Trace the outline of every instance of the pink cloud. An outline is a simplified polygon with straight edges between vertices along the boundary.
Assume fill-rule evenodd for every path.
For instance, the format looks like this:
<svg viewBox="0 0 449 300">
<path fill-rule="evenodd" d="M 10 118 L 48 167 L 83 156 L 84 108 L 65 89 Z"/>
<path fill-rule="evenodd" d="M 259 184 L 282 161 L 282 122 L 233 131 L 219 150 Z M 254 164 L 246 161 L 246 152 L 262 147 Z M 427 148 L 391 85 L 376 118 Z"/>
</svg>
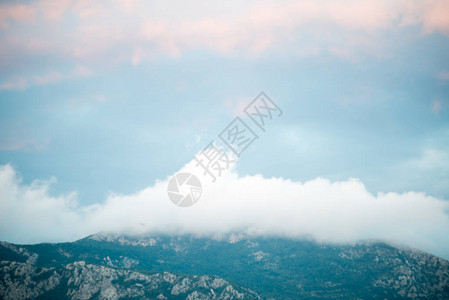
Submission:
<svg viewBox="0 0 449 300">
<path fill-rule="evenodd" d="M 235 10 L 221 10 L 195 2 L 189 5 L 198 8 L 180 12 L 173 9 L 177 3 L 154 3 L 120 0 L 115 0 L 115 4 L 105 1 L 42 0 L 16 9 L 16 14 L 2 6 L 4 12 L 0 14 L 0 20 L 25 18 L 25 11 L 33 12 L 42 31 L 22 31 L 18 37 L 12 29 L 6 30 L 2 41 L 6 50 L 1 51 L 2 61 L 9 61 L 5 57 L 21 52 L 23 56 L 37 54 L 60 55 L 82 64 L 103 58 L 107 61 L 127 61 L 135 65 L 158 56 L 178 57 L 187 51 L 201 49 L 210 51 L 226 56 L 243 56 L 255 58 L 271 50 L 285 55 L 309 55 L 315 53 L 327 52 L 348 59 L 356 59 L 359 54 L 382 56 L 387 46 L 381 32 L 419 25 L 424 34 L 435 32 L 449 34 L 449 0 L 409 0 L 388 1 L 384 0 L 300 1 L 275 1 L 251 2 Z M 74 22 L 68 15 L 79 17 Z M 53 22 L 60 20 L 60 25 L 54 26 Z M 233 6 L 232 2 L 223 7 Z"/>
<path fill-rule="evenodd" d="M 28 22 L 34 20 L 35 14 L 35 9 L 32 7 L 24 5 L 0 5 L 0 28 L 3 27 L 7 27 L 8 25 L 7 20 L 11 20 L 23 22 Z"/>
<path fill-rule="evenodd" d="M 47 20 L 56 21 L 61 20 L 66 13 L 68 12 L 72 13 L 81 18 L 94 18 L 99 16 L 105 13 L 107 13 L 107 9 L 100 4 L 100 1 L 78 0 L 77 1 L 71 0 L 41 0 L 36 6 L 39 11 L 44 15 Z"/>
<path fill-rule="evenodd" d="M 116 3 L 122 8 L 129 12 L 130 12 L 137 8 L 139 1 L 137 0 L 115 0 Z"/>
<path fill-rule="evenodd" d="M 0 91 L 7 90 L 22 90 L 26 88 L 28 84 L 27 80 L 23 78 L 20 77 L 11 81 L 6 82 L 0 85 Z"/>
<path fill-rule="evenodd" d="M 88 19 L 89 18 L 95 18 L 103 15 L 108 13 L 108 9 L 100 4 L 100 1 L 79 0 L 74 2 L 73 3 L 71 9 L 73 13 L 74 13 L 79 16 L 79 17 Z"/>
<path fill-rule="evenodd" d="M 424 31 L 430 33 L 437 31 L 444 32 L 445 34 L 449 34 L 449 1 L 443 0 L 432 1 L 430 5 L 427 8 L 422 16 L 422 22 Z"/>
<path fill-rule="evenodd" d="M 60 20 L 68 9 L 70 5 L 71 1 L 69 0 L 43 0 L 39 2 L 38 7 L 39 11 L 44 15 L 46 19 L 54 21 L 56 20 Z"/>
<path fill-rule="evenodd" d="M 440 32 L 449 36 L 449 0 L 422 0 L 416 1 L 402 1 L 401 11 L 402 9 L 401 22 L 401 26 L 420 25 L 424 33 L 428 34 L 435 32 Z"/>
</svg>

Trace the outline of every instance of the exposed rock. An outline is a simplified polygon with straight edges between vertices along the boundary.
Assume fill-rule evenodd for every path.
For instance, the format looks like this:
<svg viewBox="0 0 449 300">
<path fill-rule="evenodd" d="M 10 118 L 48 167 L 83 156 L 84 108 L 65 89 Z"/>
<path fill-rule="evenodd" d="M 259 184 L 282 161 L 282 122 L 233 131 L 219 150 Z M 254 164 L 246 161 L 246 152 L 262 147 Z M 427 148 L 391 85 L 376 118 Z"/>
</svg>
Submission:
<svg viewBox="0 0 449 300">
<path fill-rule="evenodd" d="M 122 298 L 169 299 L 171 294 L 187 299 L 261 299 L 258 295 L 253 292 L 233 286 L 226 281 L 215 276 L 179 276 L 168 272 L 160 273 L 146 274 L 130 270 L 120 269 L 86 263 L 82 261 L 71 263 L 62 268 L 40 268 L 27 263 L 22 263 L 6 261 L 1 261 L 0 266 L 0 299 L 27 299 L 39 297 L 54 296 L 61 299 L 65 298 L 76 299 L 90 299 L 94 298 L 114 300 Z"/>
</svg>

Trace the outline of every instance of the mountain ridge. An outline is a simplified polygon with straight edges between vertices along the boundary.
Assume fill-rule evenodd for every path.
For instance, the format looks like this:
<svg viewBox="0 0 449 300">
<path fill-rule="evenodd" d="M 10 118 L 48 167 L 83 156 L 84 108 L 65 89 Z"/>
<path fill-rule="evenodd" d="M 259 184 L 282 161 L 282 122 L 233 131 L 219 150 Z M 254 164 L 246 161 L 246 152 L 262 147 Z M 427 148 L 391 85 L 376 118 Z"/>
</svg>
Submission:
<svg viewBox="0 0 449 300">
<path fill-rule="evenodd" d="M 449 261 L 413 248 L 399 248 L 380 242 L 365 242 L 352 245 L 339 245 L 321 244 L 313 241 L 271 237 L 256 237 L 235 233 L 213 238 L 200 237 L 191 235 L 158 235 L 154 234 L 130 235 L 100 233 L 91 235 L 71 243 L 16 245 L 3 242 L 0 245 L 0 260 L 21 263 L 41 268 L 58 268 L 83 261 L 87 264 L 140 272 L 151 272 L 177 274 L 186 274 L 174 276 L 216 276 L 226 281 L 237 291 L 245 291 L 252 297 L 279 299 L 354 298 L 427 298 L 440 299 L 449 298 Z"/>
</svg>

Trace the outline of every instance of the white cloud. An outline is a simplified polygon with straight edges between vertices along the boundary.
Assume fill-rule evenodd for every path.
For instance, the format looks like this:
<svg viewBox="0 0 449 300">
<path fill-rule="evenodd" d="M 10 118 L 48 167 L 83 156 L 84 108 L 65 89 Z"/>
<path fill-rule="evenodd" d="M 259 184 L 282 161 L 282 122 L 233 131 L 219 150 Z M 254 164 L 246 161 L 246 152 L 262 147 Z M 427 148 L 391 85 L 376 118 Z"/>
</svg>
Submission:
<svg viewBox="0 0 449 300">
<path fill-rule="evenodd" d="M 449 170 L 449 151 L 440 149 L 428 148 L 423 150 L 421 157 L 409 160 L 402 166 L 408 169 L 412 169 L 420 171 L 431 170 Z"/>
<path fill-rule="evenodd" d="M 197 204 L 188 208 L 180 208 L 171 203 L 166 194 L 167 180 L 159 181 L 145 189 L 130 195 L 110 194 L 103 203 L 81 206 L 76 202 L 76 194 L 54 197 L 48 194 L 49 183 L 22 184 L 16 172 L 10 165 L 0 167 L 0 239 L 15 242 L 63 241 L 79 238 L 98 231 L 137 233 L 150 232 L 212 234 L 241 231 L 261 235 L 272 234 L 293 237 L 307 237 L 326 242 L 348 243 L 363 239 L 380 239 L 391 242 L 410 245 L 449 258 L 449 202 L 416 192 L 371 194 L 359 180 L 355 179 L 339 182 L 319 178 L 303 183 L 281 178 L 264 178 L 260 175 L 241 177 L 234 171 L 227 172 L 214 184 L 201 177 L 203 185 L 203 195 Z M 182 170 L 198 172 L 191 163 Z"/>
</svg>

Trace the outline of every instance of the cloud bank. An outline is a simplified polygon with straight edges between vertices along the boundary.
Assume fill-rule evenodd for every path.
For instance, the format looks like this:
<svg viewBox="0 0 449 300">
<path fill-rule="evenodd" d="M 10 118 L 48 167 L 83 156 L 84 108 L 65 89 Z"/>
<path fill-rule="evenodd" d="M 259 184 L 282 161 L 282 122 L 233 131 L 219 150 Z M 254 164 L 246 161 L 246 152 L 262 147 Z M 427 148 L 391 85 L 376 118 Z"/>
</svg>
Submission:
<svg viewBox="0 0 449 300">
<path fill-rule="evenodd" d="M 350 243 L 367 239 L 378 239 L 393 243 L 413 246 L 449 258 L 449 205 L 447 201 L 416 192 L 371 194 L 358 179 L 336 182 L 318 178 L 303 183 L 281 178 L 265 178 L 259 175 L 240 177 L 235 169 L 228 172 L 212 185 L 206 178 L 201 178 L 203 185 L 203 195 L 197 204 L 188 208 L 180 208 L 171 203 L 167 195 L 168 178 L 130 195 L 111 194 L 101 203 L 84 206 L 79 205 L 75 193 L 55 197 L 48 194 L 51 182 L 36 181 L 29 185 L 23 184 L 17 171 L 9 165 L 0 166 L 0 239 L 18 243 L 51 242 L 73 240 L 99 231 L 134 234 L 153 232 L 158 233 L 189 233 L 201 235 L 211 235 L 235 232 L 243 232 L 255 235 L 274 235 L 298 238 L 311 238 L 321 242 Z M 193 165 L 189 162 L 181 171 L 192 171 Z"/>
</svg>

